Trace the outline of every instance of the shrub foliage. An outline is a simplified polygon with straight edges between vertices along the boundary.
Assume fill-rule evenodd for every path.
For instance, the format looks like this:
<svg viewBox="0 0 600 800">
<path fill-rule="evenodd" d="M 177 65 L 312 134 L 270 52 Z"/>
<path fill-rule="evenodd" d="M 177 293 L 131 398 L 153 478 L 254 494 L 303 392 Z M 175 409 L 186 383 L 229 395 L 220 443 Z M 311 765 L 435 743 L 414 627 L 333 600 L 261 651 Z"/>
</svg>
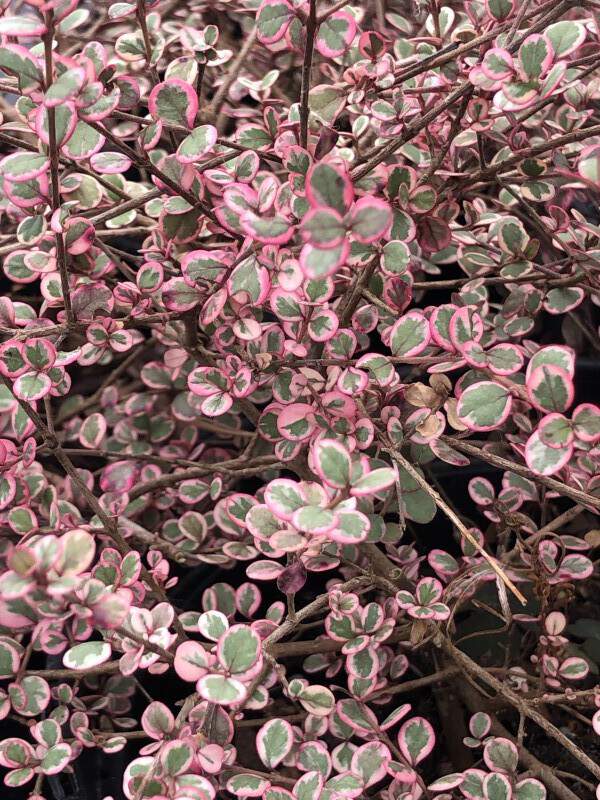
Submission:
<svg viewBox="0 0 600 800">
<path fill-rule="evenodd" d="M 3 1 L 0 19 L 0 204 L 4 294 L 0 299 L 0 717 L 19 729 L 0 743 L 5 785 L 49 797 L 51 776 L 71 772 L 89 748 L 123 765 L 122 790 L 128 800 L 205 800 L 234 797 L 268 800 L 415 799 L 542 800 L 598 796 L 600 707 L 595 515 L 600 511 L 600 411 L 586 381 L 575 381 L 583 357 L 598 357 L 600 140 L 599 5 L 595 0 L 517 0 L 333 2 L 329 0 L 142 0 L 96 4 L 67 0 Z"/>
</svg>

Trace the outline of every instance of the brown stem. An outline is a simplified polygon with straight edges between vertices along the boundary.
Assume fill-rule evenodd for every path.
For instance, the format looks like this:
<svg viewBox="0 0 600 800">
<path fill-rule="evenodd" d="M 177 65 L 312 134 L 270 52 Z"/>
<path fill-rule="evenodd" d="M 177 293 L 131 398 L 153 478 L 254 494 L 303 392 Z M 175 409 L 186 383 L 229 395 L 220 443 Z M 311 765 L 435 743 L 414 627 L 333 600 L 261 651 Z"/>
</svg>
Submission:
<svg viewBox="0 0 600 800">
<path fill-rule="evenodd" d="M 426 128 L 439 116 L 445 111 L 456 104 L 466 93 L 471 91 L 472 86 L 469 82 L 464 82 L 441 102 L 436 105 L 425 114 L 410 124 L 406 126 L 405 130 L 400 136 L 392 138 L 389 142 L 379 148 L 374 155 L 362 165 L 353 170 L 351 174 L 353 181 L 358 181 L 367 175 L 379 164 L 392 155 L 404 145 L 410 141 L 419 133 Z"/>
<path fill-rule="evenodd" d="M 381 697 L 386 697 L 389 695 L 393 695 L 409 693 L 442 682 L 459 674 L 461 670 L 458 667 L 450 666 L 430 675 L 419 678 L 409 681 L 395 683 L 370 695 L 368 699 L 371 700 Z"/>
<path fill-rule="evenodd" d="M 456 664 L 491 688 L 498 694 L 505 698 L 520 714 L 534 722 L 584 766 L 600 781 L 600 765 L 583 752 L 575 743 L 538 711 L 531 707 L 528 702 L 474 661 L 462 651 L 455 647 L 445 636 L 441 641 L 441 647 Z"/>
<path fill-rule="evenodd" d="M 467 180 L 470 184 L 492 179 L 498 174 L 508 171 L 526 159 L 538 156 L 546 152 L 561 148 L 568 144 L 582 141 L 588 138 L 600 135 L 600 125 L 593 125 L 587 127 L 583 127 L 569 133 L 552 138 L 545 142 L 517 151 L 511 156 L 468 176 L 462 176 L 456 180 L 463 183 Z"/>
<path fill-rule="evenodd" d="M 27 670 L 24 674 L 42 677 L 48 681 L 57 680 L 79 679 L 95 675 L 108 675 L 113 674 L 119 671 L 119 661 L 111 661 L 91 668 L 78 670 L 76 669 L 57 669 L 35 670 Z"/>
<path fill-rule="evenodd" d="M 434 501 L 437 506 L 456 527 L 460 532 L 488 563 L 498 576 L 524 606 L 527 602 L 524 596 L 517 588 L 496 559 L 491 556 L 474 537 L 450 506 L 446 503 L 440 495 L 400 452 L 391 447 L 382 448 L 391 455 L 393 459 L 397 462 Z"/>
<path fill-rule="evenodd" d="M 120 554 L 124 557 L 132 550 L 118 528 L 117 520 L 107 515 L 96 497 L 82 480 L 77 470 L 69 458 L 65 454 L 55 435 L 53 435 L 37 412 L 26 402 L 15 397 L 18 402 L 37 428 L 49 449 L 54 453 L 56 459 L 85 499 L 87 503 L 101 523 L 105 533 L 111 538 Z M 155 596 L 165 603 L 169 601 L 163 589 L 145 567 L 142 567 L 141 576 Z M 175 616 L 174 625 L 180 637 L 184 639 L 188 638 L 177 616 Z M 6 378 L 2 377 L 2 381 L 13 395 L 11 382 Z"/>
<path fill-rule="evenodd" d="M 175 194 L 182 197 L 193 207 L 200 208 L 206 217 L 219 226 L 219 223 L 211 208 L 202 200 L 198 198 L 191 192 L 179 185 L 154 164 L 149 157 L 142 155 L 127 145 L 116 136 L 107 128 L 98 123 L 89 121 L 88 124 L 110 141 L 118 149 L 127 155 L 136 165 L 145 169 L 152 174 Z M 240 235 L 233 238 L 242 239 Z"/>
<path fill-rule="evenodd" d="M 55 107 L 47 107 L 51 185 L 51 203 L 53 212 L 60 208 L 61 202 L 60 190 L 59 155 L 59 149 L 56 137 L 55 116 Z M 63 299 L 68 323 L 74 321 L 70 292 L 66 249 L 62 232 L 56 232 L 55 240 L 57 264 L 60 276 Z M 46 88 L 50 87 L 53 82 L 53 42 L 55 25 L 53 9 L 45 12 L 46 32 L 44 36 L 45 80 Z"/>
<path fill-rule="evenodd" d="M 321 24 L 328 18 L 338 11 L 342 9 L 352 1 L 350 0 L 340 0 L 329 8 L 324 10 L 318 17 L 318 24 Z"/>
<path fill-rule="evenodd" d="M 507 35 L 506 42 L 507 47 L 512 43 L 523 20 L 530 4 L 531 0 L 523 0 L 522 4 L 515 18 Z"/>
<path fill-rule="evenodd" d="M 520 763 L 538 777 L 557 800 L 581 800 L 566 785 L 556 777 L 555 770 L 542 762 L 530 753 L 522 744 L 518 745 Z M 460 693 L 465 703 L 473 713 L 487 709 L 485 701 L 466 680 L 460 682 Z M 497 719 L 492 712 L 492 733 L 496 736 L 508 739 L 516 744 L 515 738 Z"/>
<path fill-rule="evenodd" d="M 592 495 L 552 478 L 538 475 L 523 465 L 492 453 L 453 436 L 442 435 L 440 439 L 450 446 L 470 456 L 474 457 L 503 469 L 511 471 L 553 490 L 566 497 L 570 497 L 574 501 L 600 509 L 600 499 Z"/>
<path fill-rule="evenodd" d="M 306 24 L 305 37 L 306 35 L 301 81 L 300 106 L 300 146 L 307 149 L 308 142 L 309 98 L 314 47 L 314 42 L 318 24 L 316 13 L 317 0 L 310 0 L 309 12 Z"/>
<path fill-rule="evenodd" d="M 356 279 L 350 287 L 346 302 L 339 310 L 340 328 L 344 328 L 348 325 L 357 306 L 361 299 L 361 295 L 364 288 L 368 286 L 370 280 L 380 260 L 375 256 L 370 262 L 361 272 L 357 273 Z"/>
<path fill-rule="evenodd" d="M 223 81 L 206 111 L 206 119 L 214 119 L 220 110 L 232 85 L 238 76 L 241 68 L 256 41 L 258 31 L 256 26 L 246 38 L 241 50 L 231 64 L 227 73 Z"/>
<path fill-rule="evenodd" d="M 136 17 L 142 33 L 144 44 L 146 64 L 151 75 L 153 84 L 157 84 L 159 80 L 158 74 L 155 67 L 151 65 L 152 55 L 152 45 L 150 40 L 150 36 L 147 24 L 145 4 L 145 0 L 137 0 L 136 7 Z"/>
</svg>

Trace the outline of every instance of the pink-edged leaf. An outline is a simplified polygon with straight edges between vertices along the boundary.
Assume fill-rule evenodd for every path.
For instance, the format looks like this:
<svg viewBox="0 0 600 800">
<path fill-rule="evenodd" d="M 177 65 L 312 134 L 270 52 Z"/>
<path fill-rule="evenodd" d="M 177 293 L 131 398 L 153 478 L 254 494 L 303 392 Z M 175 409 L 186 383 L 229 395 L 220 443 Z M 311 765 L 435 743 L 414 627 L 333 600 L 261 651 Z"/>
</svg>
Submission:
<svg viewBox="0 0 600 800">
<path fill-rule="evenodd" d="M 332 208 L 323 207 L 310 209 L 303 217 L 301 230 L 304 239 L 316 248 L 328 250 L 334 248 L 339 248 L 346 234 L 346 228 L 342 216 Z"/>
<path fill-rule="evenodd" d="M 22 152 L 16 152 L 4 157 L 0 162 L 0 175 L 6 179 L 14 183 L 18 183 L 28 181 L 41 175 L 47 171 L 50 163 L 48 158 L 45 155 Z"/>
<path fill-rule="evenodd" d="M 192 393 L 201 397 L 211 396 L 219 393 L 223 391 L 227 388 L 227 383 L 220 370 L 214 367 L 197 367 L 188 375 L 188 387 Z"/>
<path fill-rule="evenodd" d="M 460 788 L 461 793 L 469 800 L 484 800 L 483 785 L 483 781 L 486 775 L 485 771 L 478 769 L 469 769 L 464 772 L 464 780 Z M 491 2 L 495 2 L 497 0 L 490 0 Z"/>
<path fill-rule="evenodd" d="M 590 559 L 577 553 L 573 553 L 566 556 L 561 562 L 556 579 L 569 581 L 576 580 L 583 580 L 591 575 L 594 570 L 594 565 Z"/>
<path fill-rule="evenodd" d="M 200 408 L 203 414 L 210 417 L 220 416 L 228 412 L 233 404 L 233 397 L 227 393 L 218 393 L 205 398 L 200 404 Z"/>
<path fill-rule="evenodd" d="M 143 292 L 153 292 L 159 290 L 163 283 L 164 279 L 164 269 L 160 262 L 154 261 L 146 261 L 139 269 L 136 276 L 136 286 Z M 182 270 L 187 278 L 188 276 L 183 269 L 183 262 L 182 264 Z"/>
<path fill-rule="evenodd" d="M 280 413 L 277 420 L 277 428 L 281 436 L 290 441 L 302 441 L 311 436 L 315 428 L 314 414 L 312 406 L 305 403 L 293 403 L 284 407 Z"/>
<path fill-rule="evenodd" d="M 317 247 L 310 243 L 304 245 L 300 253 L 299 264 L 306 278 L 313 279 L 318 279 L 326 277 L 335 273 L 338 268 L 346 261 L 350 250 L 350 244 L 347 239 L 343 239 L 337 246 L 325 249 Z"/>
<path fill-rule="evenodd" d="M 293 792 L 294 796 L 298 800 L 318 800 L 322 795 L 322 791 L 324 783 L 324 776 L 314 769 L 301 776 L 295 783 Z"/>
<path fill-rule="evenodd" d="M 262 596 L 260 590 L 253 583 L 242 583 L 236 591 L 236 607 L 238 611 L 248 618 L 252 618 L 258 609 L 262 600 Z"/>
<path fill-rule="evenodd" d="M 262 661 L 261 648 L 261 640 L 254 630 L 248 626 L 239 624 L 233 626 L 223 634 L 218 643 L 217 655 L 220 662 L 230 675 L 242 675 L 256 669 Z"/>
<path fill-rule="evenodd" d="M 428 790 L 436 792 L 449 791 L 459 786 L 464 780 L 464 773 L 451 773 L 449 774 L 437 779 L 427 786 Z"/>
<path fill-rule="evenodd" d="M 421 311 L 413 310 L 400 317 L 394 324 L 389 334 L 390 347 L 394 356 L 412 357 L 418 355 L 426 348 L 430 341 L 431 335 L 429 323 Z"/>
<path fill-rule="evenodd" d="M 365 787 L 371 786 L 383 779 L 387 773 L 387 766 L 391 759 L 391 754 L 389 748 L 384 744 L 380 742 L 370 742 L 361 746 L 353 753 L 351 764 L 351 771 L 360 777 Z"/>
<path fill-rule="evenodd" d="M 430 318 L 430 325 L 432 338 L 438 346 L 449 352 L 453 352 L 455 347 L 450 337 L 449 326 L 452 318 L 457 309 L 454 305 L 448 304 L 444 304 L 433 309 Z"/>
<path fill-rule="evenodd" d="M 305 506 L 293 512 L 292 523 L 294 527 L 301 531 L 317 535 L 329 532 L 338 524 L 338 517 L 334 512 L 328 509 L 317 506 Z"/>
<path fill-rule="evenodd" d="M 392 211 L 388 203 L 376 197 L 361 197 L 354 205 L 349 215 L 349 225 L 355 239 L 362 243 L 372 243 L 383 237 L 390 227 L 392 222 Z"/>
<path fill-rule="evenodd" d="M 461 394 L 457 406 L 457 415 L 461 422 L 471 430 L 478 431 L 488 431 L 497 428 L 507 419 L 512 407 L 512 397 L 509 391 L 503 386 L 492 381 L 481 381 L 470 386 Z"/>
<path fill-rule="evenodd" d="M 95 235 L 95 229 L 89 220 L 82 217 L 70 217 L 64 225 L 65 237 L 65 243 L 67 251 L 70 255 L 80 255 L 87 252 L 92 246 Z"/>
<path fill-rule="evenodd" d="M 538 410 L 546 412 L 565 412 L 573 402 L 574 394 L 574 386 L 570 376 L 565 370 L 552 364 L 548 364 L 535 369 L 527 376 L 526 386 L 528 395 L 532 403 Z"/>
<path fill-rule="evenodd" d="M 550 314 L 559 315 L 567 313 L 575 309 L 583 302 L 585 295 L 583 289 L 576 287 L 557 287 L 549 291 L 546 295 L 543 305 L 545 310 Z"/>
<path fill-rule="evenodd" d="M 539 475 L 549 476 L 557 472 L 568 463 L 572 455 L 573 448 L 571 443 L 563 447 L 549 446 L 542 441 L 539 431 L 535 431 L 527 441 L 525 449 L 525 459 L 527 464 L 532 471 Z"/>
<path fill-rule="evenodd" d="M 544 32 L 545 37 L 549 40 L 553 50 L 555 59 L 562 58 L 578 49 L 586 38 L 586 28 L 582 22 L 569 20 L 562 20 L 547 27 Z"/>
<path fill-rule="evenodd" d="M 233 678 L 229 678 L 219 674 L 210 674 L 202 677 L 198 682 L 196 687 L 199 694 L 207 701 L 226 706 L 235 704 L 244 700 L 247 694 L 246 686 L 239 680 Z"/>
<path fill-rule="evenodd" d="M 13 385 L 13 391 L 16 397 L 29 402 L 38 400 L 47 395 L 51 388 L 52 383 L 50 378 L 47 374 L 40 372 L 27 372 L 17 378 Z"/>
<path fill-rule="evenodd" d="M 42 74 L 36 59 L 29 51 L 26 47 L 16 44 L 5 44 L 0 50 L 0 68 L 8 74 L 18 79 L 20 90 L 25 94 L 29 94 L 42 83 Z M 17 18 L 23 21 L 23 15 Z"/>
<path fill-rule="evenodd" d="M 0 764 L 5 767 L 10 768 L 17 768 L 26 765 L 34 756 L 33 748 L 27 741 L 19 738 L 7 737 L 0 744 Z"/>
<path fill-rule="evenodd" d="M 89 449 L 94 449 L 98 448 L 103 440 L 107 430 L 107 424 L 104 415 L 99 413 L 94 413 L 86 417 L 79 431 L 78 439 L 82 446 Z"/>
<path fill-rule="evenodd" d="M 191 641 L 187 641 L 179 645 L 175 654 L 174 667 L 176 673 L 182 680 L 190 682 L 196 682 L 207 673 L 209 662 L 205 648 L 199 642 Z"/>
<path fill-rule="evenodd" d="M 491 728 L 491 718 L 486 712 L 477 712 L 471 716 L 469 723 L 469 729 L 473 737 L 479 739 L 483 739 L 489 732 Z"/>
<path fill-rule="evenodd" d="M 282 572 L 284 568 L 277 562 L 265 560 L 257 560 L 247 567 L 246 572 L 247 577 L 253 580 L 265 580 L 269 581 L 276 580 Z"/>
<path fill-rule="evenodd" d="M 512 75 L 514 67 L 512 57 L 508 51 L 501 48 L 492 48 L 486 52 L 483 60 L 481 64 L 481 70 L 487 77 L 494 81 L 500 81 Z"/>
<path fill-rule="evenodd" d="M 0 373 L 6 377 L 13 379 L 29 370 L 29 366 L 24 356 L 25 351 L 23 342 L 9 341 L 0 344 Z"/>
<path fill-rule="evenodd" d="M 419 763 L 431 753 L 435 744 L 435 734 L 432 726 L 427 720 L 421 717 L 414 717 L 403 724 L 398 734 L 398 742 L 402 754 L 413 767 Z"/>
<path fill-rule="evenodd" d="M 292 5 L 286 0 L 263 0 L 258 10 L 256 19 L 257 31 L 259 41 L 266 45 L 275 43 L 283 37 L 295 15 Z"/>
<path fill-rule="evenodd" d="M 63 657 L 63 663 L 67 668 L 80 670 L 90 669 L 108 661 L 111 655 L 112 651 L 110 644 L 105 642 L 95 641 L 78 644 L 68 650 Z"/>
<path fill-rule="evenodd" d="M 226 615 L 219 611 L 212 609 L 201 614 L 198 623 L 198 630 L 204 637 L 212 641 L 217 641 L 229 630 L 229 623 Z"/>
<path fill-rule="evenodd" d="M 104 151 L 106 152 L 95 153 L 90 159 L 90 164 L 94 170 L 100 174 L 120 174 L 125 172 L 131 167 L 131 159 L 119 152 L 114 152 Z"/>
<path fill-rule="evenodd" d="M 378 468 L 364 475 L 357 480 L 353 481 L 350 493 L 353 496 L 367 496 L 375 494 L 388 488 L 394 484 L 397 478 L 395 471 L 390 468 Z"/>
<path fill-rule="evenodd" d="M 492 772 L 485 777 L 483 784 L 484 795 L 487 800 L 511 800 L 513 795 L 511 782 L 507 776 L 499 772 Z"/>
<path fill-rule="evenodd" d="M 373 734 L 378 728 L 378 723 L 377 718 L 368 706 L 353 699 L 343 699 L 337 703 L 336 710 L 341 720 L 361 735 L 365 735 Z"/>
<path fill-rule="evenodd" d="M 524 361 L 523 353 L 514 345 L 507 343 L 502 343 L 495 346 L 487 352 L 487 362 L 490 369 L 496 375 L 504 376 L 513 374 L 522 368 Z"/>
<path fill-rule="evenodd" d="M 57 355 L 56 349 L 50 341 L 45 339 L 38 338 L 26 340 L 23 351 L 23 356 L 25 360 L 31 368 L 42 371 L 47 370 L 55 363 Z"/>
<path fill-rule="evenodd" d="M 400 706 L 390 713 L 383 721 L 380 726 L 381 730 L 387 730 L 399 722 L 412 710 L 412 706 L 407 703 Z M 395 670 L 390 677 L 397 677 L 399 673 Z"/>
<path fill-rule="evenodd" d="M 594 404 L 588 403 L 584 403 L 577 406 L 573 411 L 572 420 L 576 437 L 585 442 L 594 443 L 600 440 L 600 408 Z"/>
<path fill-rule="evenodd" d="M 569 420 L 561 414 L 557 413 L 552 413 L 547 415 L 540 421 L 537 432 L 542 443 L 548 447 L 562 449 L 570 446 L 573 440 L 573 428 Z"/>
<path fill-rule="evenodd" d="M 212 125 L 201 125 L 193 130 L 180 144 L 177 151 L 177 158 L 181 163 L 188 164 L 200 160 L 202 156 L 211 151 L 216 143 L 218 136 L 216 128 Z"/>
<path fill-rule="evenodd" d="M 584 679 L 589 673 L 589 665 L 583 658 L 577 657 L 569 657 L 562 662 L 559 668 L 558 673 L 561 678 L 571 681 Z"/>
<path fill-rule="evenodd" d="M 22 14 L 16 16 L 3 16 L 0 20 L 0 35 L 18 37 L 27 37 L 43 35 L 46 31 L 46 26 L 42 20 Z"/>
<path fill-rule="evenodd" d="M 308 325 L 308 333 L 312 341 L 321 342 L 329 341 L 335 334 L 339 326 L 339 320 L 337 314 L 331 309 L 317 310 L 312 316 Z"/>
<path fill-rule="evenodd" d="M 547 795 L 547 791 L 544 785 L 539 781 L 533 778 L 527 778 L 516 783 L 515 788 L 514 796 L 516 800 L 546 800 Z"/>
<path fill-rule="evenodd" d="M 153 118 L 168 123 L 193 129 L 194 122 L 198 109 L 198 101 L 197 94 L 188 83 L 178 78 L 171 78 L 167 81 L 157 84 L 152 90 L 148 98 L 148 108 Z"/>
<path fill-rule="evenodd" d="M 147 733 L 150 738 L 158 740 L 165 738 L 173 730 L 175 723 L 174 716 L 168 707 L 159 701 L 153 701 L 147 706 L 142 715 L 141 720 L 142 729 Z"/>
<path fill-rule="evenodd" d="M 265 766 L 269 769 L 273 769 L 278 766 L 289 753 L 294 743 L 294 735 L 291 725 L 285 720 L 274 718 L 265 723 L 259 730 L 256 736 L 256 744 L 258 755 Z"/>
<path fill-rule="evenodd" d="M 415 589 L 415 596 L 418 603 L 425 606 L 430 605 L 438 601 L 442 595 L 443 591 L 443 587 L 438 579 L 427 577 L 420 580 Z"/>
<path fill-rule="evenodd" d="M 277 517 L 284 520 L 291 520 L 294 512 L 298 509 L 306 505 L 306 500 L 301 491 L 299 485 L 295 482 L 289 479 L 282 478 L 271 481 L 267 486 L 265 492 L 265 502 L 269 510 Z"/>
<path fill-rule="evenodd" d="M 294 232 L 294 226 L 286 219 L 280 216 L 272 217 L 263 217 L 256 214 L 251 211 L 245 211 L 240 218 L 240 224 L 246 234 L 255 240 L 267 244 L 285 244 L 290 240 Z"/>
<path fill-rule="evenodd" d="M 538 367 L 547 366 L 557 367 L 567 372 L 572 379 L 575 371 L 575 353 L 571 348 L 561 345 L 549 345 L 536 351 L 529 363 L 526 372 L 526 380 L 529 381 L 531 375 Z"/>
<path fill-rule="evenodd" d="M 54 125 L 56 140 L 59 147 L 63 145 L 72 135 L 77 125 L 77 113 L 74 104 L 66 101 L 54 109 Z M 36 111 L 35 116 L 35 126 L 36 132 L 39 137 L 45 144 L 49 144 L 50 140 L 50 110 L 45 106 L 39 106 Z"/>
<path fill-rule="evenodd" d="M 463 346 L 469 342 L 479 342 L 483 334 L 484 327 L 482 317 L 473 307 L 465 306 L 455 311 L 450 320 L 448 326 L 448 331 L 449 337 L 453 345 L 457 350 L 461 351 Z"/>
<path fill-rule="evenodd" d="M 538 34 L 532 34 L 525 39 L 519 50 L 518 56 L 520 69 L 522 73 L 524 80 L 536 80 L 546 73 L 554 58 L 554 53 L 551 45 L 549 41 L 545 36 Z"/>
<path fill-rule="evenodd" d="M 441 578 L 446 581 L 458 574 L 460 567 L 457 561 L 452 555 L 441 549 L 433 549 L 428 556 L 428 561 L 430 565 Z"/>
<path fill-rule="evenodd" d="M 183 278 L 174 277 L 164 283 L 162 287 L 162 298 L 166 308 L 173 311 L 180 312 L 190 310 L 199 304 L 202 299 L 202 295 L 196 287 L 187 283 Z"/>
<path fill-rule="evenodd" d="M 322 439 L 315 444 L 311 453 L 315 471 L 329 486 L 336 488 L 344 488 L 350 483 L 351 467 L 350 456 L 346 448 L 338 441 L 331 439 Z"/>
<path fill-rule="evenodd" d="M 518 752 L 516 747 L 510 740 L 500 737 L 494 737 L 487 742 L 484 749 L 484 760 L 489 769 L 495 771 L 510 775 L 516 770 L 518 763 Z"/>
<path fill-rule="evenodd" d="M 342 10 L 331 15 L 319 26 L 318 33 L 315 43 L 316 48 L 320 54 L 327 58 L 334 58 L 343 54 L 350 46 L 355 36 L 357 29 L 356 21 L 350 13 Z"/>
<path fill-rule="evenodd" d="M 345 167 L 341 165 L 336 165 L 326 162 L 319 162 L 310 168 L 306 176 L 306 197 L 312 208 L 330 208 L 342 215 L 346 213 L 350 207 L 354 198 L 353 186 Z"/>
<path fill-rule="evenodd" d="M 160 763 L 166 775 L 172 777 L 187 772 L 188 769 L 194 757 L 194 750 L 190 743 L 180 740 L 173 740 L 165 744 L 160 751 Z"/>
<path fill-rule="evenodd" d="M 444 219 L 438 216 L 431 214 L 423 214 L 419 220 L 417 227 L 417 238 L 422 249 L 427 253 L 437 253 L 449 246 L 452 240 L 452 234 L 448 222 Z"/>
<path fill-rule="evenodd" d="M 86 79 L 86 73 L 84 69 L 80 67 L 76 67 L 68 69 L 58 76 L 45 93 L 44 104 L 48 107 L 54 107 L 74 98 L 78 95 L 82 88 Z"/>
<path fill-rule="evenodd" d="M 468 486 L 468 491 L 471 498 L 480 506 L 489 506 L 495 501 L 495 490 L 490 481 L 485 478 L 479 477 L 475 477 L 470 480 Z"/>
<path fill-rule="evenodd" d="M 358 511 L 340 511 L 338 514 L 338 521 L 336 526 L 333 530 L 329 532 L 329 537 L 340 544 L 357 544 L 367 539 L 370 529 L 370 525 L 369 518 L 364 514 Z"/>
<path fill-rule="evenodd" d="M 241 773 L 228 779 L 226 785 L 227 791 L 238 797 L 244 798 L 249 797 L 263 797 L 265 792 L 270 785 L 266 779 L 252 773 Z"/>
</svg>

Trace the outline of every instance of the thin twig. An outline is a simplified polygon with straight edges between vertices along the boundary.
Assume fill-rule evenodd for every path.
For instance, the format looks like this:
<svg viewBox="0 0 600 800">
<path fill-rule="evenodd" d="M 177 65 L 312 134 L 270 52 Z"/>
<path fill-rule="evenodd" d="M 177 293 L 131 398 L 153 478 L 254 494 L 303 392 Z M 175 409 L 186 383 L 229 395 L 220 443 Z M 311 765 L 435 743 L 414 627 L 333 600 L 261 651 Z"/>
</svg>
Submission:
<svg viewBox="0 0 600 800">
<path fill-rule="evenodd" d="M 457 648 L 447 639 L 443 638 L 441 644 L 442 648 L 458 665 L 501 695 L 520 713 L 540 726 L 547 734 L 561 745 L 600 781 L 600 765 L 583 752 L 575 743 L 538 711 L 532 708 L 528 702 L 474 661 L 462 651 Z"/>
<path fill-rule="evenodd" d="M 441 440 L 450 446 L 466 454 L 529 479 L 555 491 L 564 496 L 569 497 L 578 503 L 591 506 L 600 509 L 600 498 L 594 496 L 581 490 L 572 487 L 562 482 L 550 477 L 538 475 L 523 465 L 492 453 L 453 436 L 441 435 Z"/>
<path fill-rule="evenodd" d="M 206 119 L 214 119 L 220 110 L 232 85 L 239 75 L 240 70 L 257 39 L 258 30 L 255 26 L 252 31 L 247 35 L 244 43 L 240 51 L 236 57 L 232 62 L 224 79 L 211 102 L 205 112 Z"/>
<path fill-rule="evenodd" d="M 304 149 L 308 146 L 309 99 L 315 35 L 318 27 L 318 22 L 316 12 L 317 0 L 310 0 L 308 16 L 306 23 L 305 34 L 305 45 L 301 81 L 300 106 L 299 117 L 300 115 L 300 144 Z"/>
<path fill-rule="evenodd" d="M 384 451 L 389 453 L 393 459 L 398 463 L 433 500 L 438 507 L 458 529 L 461 534 L 480 554 L 488 563 L 498 576 L 524 606 L 527 602 L 525 597 L 517 588 L 500 565 L 482 546 L 466 527 L 457 515 L 442 498 L 439 494 L 400 452 L 391 447 L 383 447 Z"/>
<path fill-rule="evenodd" d="M 76 468 L 64 452 L 55 435 L 51 432 L 37 412 L 25 401 L 14 397 L 34 424 L 43 438 L 47 447 L 54 453 L 55 457 L 71 480 L 80 492 L 100 522 L 105 532 L 114 543 L 122 557 L 131 552 L 131 548 L 119 530 L 116 518 L 110 517 L 104 510 L 96 497 L 82 480 Z M 151 590 L 161 601 L 168 602 L 165 592 L 146 568 L 142 567 L 140 574 Z M 177 616 L 174 621 L 174 625 L 180 637 L 184 639 L 188 638 Z M 12 394 L 12 386 L 10 380 L 2 376 L 2 381 Z"/>
<path fill-rule="evenodd" d="M 49 107 L 46 109 L 48 124 L 49 147 L 51 182 L 51 194 L 52 212 L 57 211 L 61 206 L 59 165 L 59 148 L 56 136 L 55 113 L 55 107 Z M 61 283 L 64 306 L 68 322 L 74 322 L 74 317 L 71 300 L 67 261 L 67 253 L 62 232 L 57 231 L 55 235 L 56 257 Z M 45 79 L 46 87 L 50 87 L 53 81 L 53 44 L 55 23 L 54 22 L 54 13 L 51 8 L 45 14 L 46 32 L 44 36 Z"/>
</svg>

